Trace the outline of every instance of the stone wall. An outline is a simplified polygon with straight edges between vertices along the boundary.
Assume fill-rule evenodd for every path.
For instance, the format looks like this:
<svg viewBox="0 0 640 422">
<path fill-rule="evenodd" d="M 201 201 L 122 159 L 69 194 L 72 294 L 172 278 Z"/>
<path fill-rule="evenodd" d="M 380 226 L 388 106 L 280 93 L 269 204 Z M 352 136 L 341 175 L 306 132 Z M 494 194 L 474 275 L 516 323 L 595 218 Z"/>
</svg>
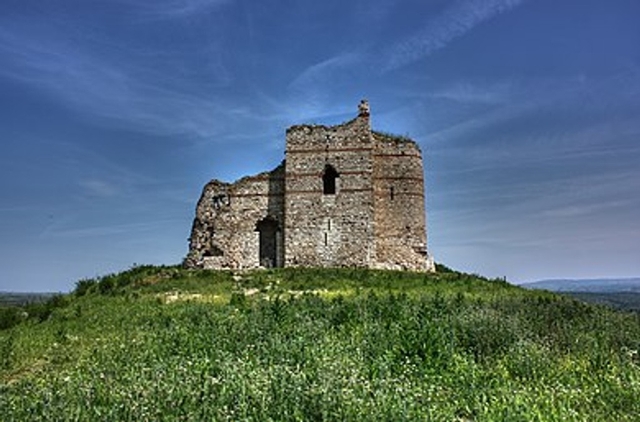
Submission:
<svg viewBox="0 0 640 422">
<path fill-rule="evenodd" d="M 208 268 L 254 268 L 260 266 L 283 266 L 283 237 L 284 163 L 272 171 L 244 178 L 232 184 L 214 180 L 206 185 L 198 203 L 190 241 L 190 251 L 184 263 L 189 266 Z M 273 252 L 268 256 L 264 256 L 265 252 Z M 273 245 L 264 245 L 268 242 Z"/>
<path fill-rule="evenodd" d="M 424 201 L 423 163 L 421 153 L 417 144 L 410 139 L 373 132 L 375 146 L 373 179 L 375 204 L 375 236 L 376 248 L 375 267 L 393 269 L 431 270 L 427 255 L 426 225 Z"/>
<path fill-rule="evenodd" d="M 355 119 L 342 125 L 329 127 L 313 125 L 293 126 L 287 132 L 286 166 L 285 187 L 285 266 L 318 266 L 322 267 L 339 266 L 362 267 L 369 266 L 371 257 L 375 255 L 375 244 L 373 240 L 373 193 L 372 178 L 373 164 L 372 151 L 373 145 L 368 115 L 361 114 Z M 324 193 L 325 183 L 323 176 L 328 169 L 337 172 L 334 193 Z"/>
<path fill-rule="evenodd" d="M 184 264 L 194 267 L 234 269 L 277 266 L 362 267 L 432 271 L 435 265 L 426 248 L 426 221 L 424 209 L 424 190 L 422 157 L 418 144 L 408 139 L 371 131 L 368 103 L 362 101 L 356 119 L 337 126 L 299 125 L 290 127 L 286 134 L 286 161 L 274 170 L 231 183 L 214 180 L 206 185 L 198 203 L 190 240 L 190 250 Z"/>
</svg>

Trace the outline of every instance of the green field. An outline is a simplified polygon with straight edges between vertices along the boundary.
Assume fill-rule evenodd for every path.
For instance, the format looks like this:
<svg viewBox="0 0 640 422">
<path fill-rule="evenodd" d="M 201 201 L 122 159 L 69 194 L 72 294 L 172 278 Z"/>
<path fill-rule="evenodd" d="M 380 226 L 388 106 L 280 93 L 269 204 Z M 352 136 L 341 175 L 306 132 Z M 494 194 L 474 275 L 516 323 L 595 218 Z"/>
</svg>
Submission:
<svg viewBox="0 0 640 422">
<path fill-rule="evenodd" d="M 174 267 L 143 267 L 115 275 L 79 282 L 74 293 L 22 311 L 0 330 L 0 417 L 3 421 L 42 420 L 389 420 L 585 420 L 638 420 L 640 416 L 640 315 L 615 311 L 546 292 L 524 290 L 500 281 L 441 269 L 438 274 L 339 269 L 284 269 L 234 274 L 229 272 L 189 271 Z"/>
</svg>

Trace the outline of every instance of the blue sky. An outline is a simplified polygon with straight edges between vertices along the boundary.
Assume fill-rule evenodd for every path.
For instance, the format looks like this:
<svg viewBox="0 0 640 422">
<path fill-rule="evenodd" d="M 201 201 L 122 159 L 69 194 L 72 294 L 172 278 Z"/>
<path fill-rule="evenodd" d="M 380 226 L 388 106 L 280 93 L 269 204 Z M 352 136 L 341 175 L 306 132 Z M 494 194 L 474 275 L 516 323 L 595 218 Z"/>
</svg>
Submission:
<svg viewBox="0 0 640 422">
<path fill-rule="evenodd" d="M 35 291 L 67 291 L 80 279 L 122 270 L 136 263 L 178 263 L 185 254 L 194 210 L 202 186 L 213 177 L 228 180 L 274 168 L 283 158 L 285 128 L 298 123 L 336 124 L 354 117 L 360 98 L 370 99 L 374 129 L 413 137 L 424 151 L 430 249 L 438 261 L 457 269 L 522 282 L 543 278 L 640 276 L 640 2 L 633 0 L 366 0 L 338 1 L 276 0 L 268 2 L 241 0 L 73 0 L 48 1 L 2 0 L 0 10 L 0 290 Z"/>
</svg>

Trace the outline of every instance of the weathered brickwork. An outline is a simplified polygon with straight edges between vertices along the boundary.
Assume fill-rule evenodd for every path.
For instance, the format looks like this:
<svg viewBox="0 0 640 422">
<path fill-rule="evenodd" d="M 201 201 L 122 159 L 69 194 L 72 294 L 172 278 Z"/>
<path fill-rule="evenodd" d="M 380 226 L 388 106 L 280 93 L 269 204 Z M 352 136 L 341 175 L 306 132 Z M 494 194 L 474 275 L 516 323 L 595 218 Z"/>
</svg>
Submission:
<svg viewBox="0 0 640 422">
<path fill-rule="evenodd" d="M 198 203 L 190 240 L 190 250 L 184 264 L 194 267 L 239 269 L 276 266 L 361 267 L 433 271 L 434 263 L 427 250 L 422 157 L 418 145 L 409 139 L 373 132 L 370 126 L 368 103 L 362 101 L 357 118 L 338 126 L 302 125 L 290 127 L 286 134 L 286 160 L 273 171 L 245 178 L 231 184 L 213 180 L 206 185 Z"/>
<path fill-rule="evenodd" d="M 213 180 L 206 185 L 198 203 L 190 239 L 190 251 L 185 261 L 186 265 L 193 267 L 238 269 L 265 266 L 283 266 L 283 237 L 284 163 L 272 171 L 244 178 L 232 184 Z"/>
</svg>

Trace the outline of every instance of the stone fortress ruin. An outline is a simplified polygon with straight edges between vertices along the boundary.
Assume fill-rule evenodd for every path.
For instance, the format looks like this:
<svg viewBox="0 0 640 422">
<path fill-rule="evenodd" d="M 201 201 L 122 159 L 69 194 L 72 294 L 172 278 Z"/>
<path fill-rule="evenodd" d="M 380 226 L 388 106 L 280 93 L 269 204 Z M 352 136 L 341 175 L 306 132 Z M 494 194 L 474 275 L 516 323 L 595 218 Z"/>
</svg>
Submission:
<svg viewBox="0 0 640 422">
<path fill-rule="evenodd" d="M 205 186 L 198 202 L 185 266 L 212 269 L 245 269 L 263 267 L 362 267 L 380 269 L 404 269 L 416 271 L 434 271 L 434 262 L 427 249 L 425 202 L 422 156 L 418 145 L 410 139 L 371 131 L 369 104 L 362 100 L 357 118 L 337 126 L 297 125 L 287 128 L 285 161 L 271 171 L 243 178 L 233 183 L 212 180 Z"/>
</svg>

